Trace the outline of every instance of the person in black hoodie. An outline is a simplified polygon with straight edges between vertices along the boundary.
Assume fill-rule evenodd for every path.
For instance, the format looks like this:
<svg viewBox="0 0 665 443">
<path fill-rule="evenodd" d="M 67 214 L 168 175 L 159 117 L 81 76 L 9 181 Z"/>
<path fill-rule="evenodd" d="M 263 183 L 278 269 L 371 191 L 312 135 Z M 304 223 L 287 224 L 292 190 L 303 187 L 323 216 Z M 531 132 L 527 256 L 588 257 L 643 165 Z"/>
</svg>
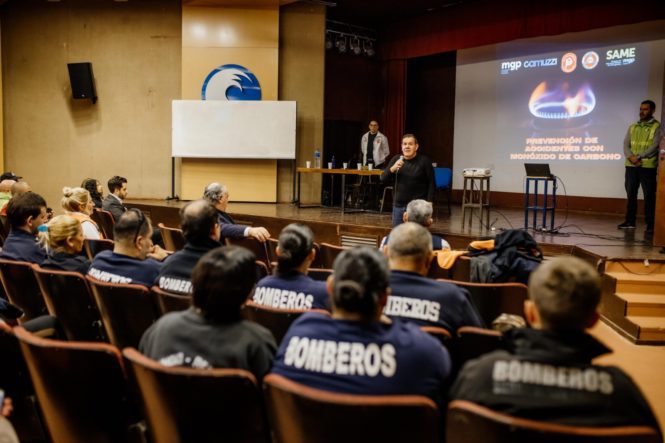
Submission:
<svg viewBox="0 0 665 443">
<path fill-rule="evenodd" d="M 192 294 L 191 274 L 193 269 L 203 255 L 215 248 L 222 246 L 220 242 L 220 228 L 216 209 L 205 200 L 195 200 L 186 205 L 180 210 L 181 226 L 186 242 L 185 247 L 168 258 L 163 265 L 155 283 L 161 289 L 168 292 L 182 294 Z"/>
<path fill-rule="evenodd" d="M 525 317 L 533 328 L 513 329 L 504 334 L 505 350 L 494 351 L 464 365 L 450 392 L 451 399 L 471 401 L 498 411 L 523 418 L 565 425 L 600 427 L 643 425 L 655 428 L 662 435 L 657 421 L 647 401 L 630 377 L 617 367 L 594 365 L 592 359 L 612 351 L 584 331 L 593 326 L 599 319 L 598 306 L 601 294 L 600 277 L 594 268 L 583 260 L 573 257 L 558 257 L 547 261 L 532 273 L 529 283 L 529 300 L 525 302 Z"/>
<path fill-rule="evenodd" d="M 51 269 L 82 273 L 80 274 L 86 275 L 90 265 L 90 261 L 80 254 L 83 248 L 84 238 L 83 232 L 80 221 L 73 217 L 66 215 L 61 215 L 53 218 L 48 224 L 48 237 L 49 251 L 46 259 L 41 266 L 46 269 Z"/>
</svg>

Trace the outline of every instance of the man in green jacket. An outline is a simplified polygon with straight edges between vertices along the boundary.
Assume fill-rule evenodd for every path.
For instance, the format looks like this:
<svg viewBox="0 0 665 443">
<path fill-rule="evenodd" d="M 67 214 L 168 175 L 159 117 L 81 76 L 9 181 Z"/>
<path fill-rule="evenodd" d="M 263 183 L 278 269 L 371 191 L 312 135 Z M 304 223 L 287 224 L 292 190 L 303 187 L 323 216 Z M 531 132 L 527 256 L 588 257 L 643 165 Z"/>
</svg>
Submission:
<svg viewBox="0 0 665 443">
<path fill-rule="evenodd" d="M 653 235 L 655 211 L 656 189 L 656 174 L 658 162 L 658 146 L 661 136 L 660 124 L 653 116 L 656 107 L 654 101 L 646 100 L 641 103 L 639 112 L 640 120 L 629 127 L 624 140 L 624 154 L 626 159 L 625 184 L 628 200 L 625 221 L 618 225 L 618 229 L 635 229 L 636 225 L 637 200 L 638 190 L 641 185 L 644 196 L 645 218 L 645 238 Z"/>
</svg>

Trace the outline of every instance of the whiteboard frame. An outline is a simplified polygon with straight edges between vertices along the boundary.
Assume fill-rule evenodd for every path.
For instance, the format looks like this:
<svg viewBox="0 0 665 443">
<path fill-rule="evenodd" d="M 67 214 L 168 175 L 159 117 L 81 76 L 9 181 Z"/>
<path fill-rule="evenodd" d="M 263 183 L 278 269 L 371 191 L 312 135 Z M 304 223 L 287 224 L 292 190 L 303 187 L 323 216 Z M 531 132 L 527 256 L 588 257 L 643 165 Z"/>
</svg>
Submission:
<svg viewBox="0 0 665 443">
<path fill-rule="evenodd" d="M 177 158 L 260 159 L 283 159 L 296 160 L 296 117 L 297 107 L 295 101 L 232 101 L 210 100 L 172 100 L 172 139 L 171 156 Z"/>
</svg>

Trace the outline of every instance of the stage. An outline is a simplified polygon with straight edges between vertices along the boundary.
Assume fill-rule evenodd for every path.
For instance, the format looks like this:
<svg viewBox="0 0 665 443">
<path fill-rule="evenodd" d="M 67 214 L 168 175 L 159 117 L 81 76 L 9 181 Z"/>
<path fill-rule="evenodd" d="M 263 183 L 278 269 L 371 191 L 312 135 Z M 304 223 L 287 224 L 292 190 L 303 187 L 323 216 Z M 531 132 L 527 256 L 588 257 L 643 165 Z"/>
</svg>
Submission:
<svg viewBox="0 0 665 443">
<path fill-rule="evenodd" d="M 665 260 L 665 255 L 659 252 L 661 248 L 652 246 L 650 241 L 645 241 L 643 222 L 638 219 L 638 228 L 634 230 L 619 230 L 615 227 L 624 220 L 616 214 L 595 213 L 559 210 L 556 215 L 555 226 L 562 226 L 557 234 L 529 231 L 540 245 L 546 256 L 568 254 L 584 257 L 594 261 L 619 259 L 632 260 Z M 238 223 L 244 223 L 268 228 L 273 237 L 277 237 L 282 228 L 291 222 L 301 222 L 310 225 L 315 233 L 316 241 L 337 244 L 361 243 L 375 244 L 390 231 L 391 213 L 364 212 L 342 213 L 338 207 L 319 207 L 299 208 L 292 204 L 240 203 L 230 203 L 228 211 Z M 440 235 L 448 241 L 454 249 L 466 249 L 470 241 L 492 237 L 504 229 L 519 229 L 524 227 L 524 211 L 512 208 L 492 208 L 489 219 L 492 230 L 483 225 L 476 212 L 469 222 L 469 212 L 467 212 L 466 225 L 462 226 L 461 207 L 453 205 L 452 214 L 448 215 L 446 206 L 442 205 L 434 214 L 434 223 L 430 230 Z M 134 199 L 126 201 L 129 207 L 139 207 L 151 215 L 153 224 L 162 223 L 171 227 L 179 226 L 178 210 L 185 202 Z"/>
</svg>

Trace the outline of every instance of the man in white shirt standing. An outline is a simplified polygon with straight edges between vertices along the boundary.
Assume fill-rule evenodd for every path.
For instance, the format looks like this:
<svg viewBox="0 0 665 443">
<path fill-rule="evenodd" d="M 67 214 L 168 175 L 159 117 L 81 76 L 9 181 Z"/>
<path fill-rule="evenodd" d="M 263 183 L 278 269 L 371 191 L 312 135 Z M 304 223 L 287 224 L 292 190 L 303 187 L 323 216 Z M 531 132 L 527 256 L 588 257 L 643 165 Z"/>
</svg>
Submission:
<svg viewBox="0 0 665 443">
<path fill-rule="evenodd" d="M 363 165 L 373 164 L 373 168 L 378 168 L 384 163 L 390 152 L 387 137 L 379 131 L 379 125 L 377 121 L 373 120 L 369 123 L 369 131 L 362 136 L 361 141 L 361 156 L 360 160 Z"/>
</svg>

